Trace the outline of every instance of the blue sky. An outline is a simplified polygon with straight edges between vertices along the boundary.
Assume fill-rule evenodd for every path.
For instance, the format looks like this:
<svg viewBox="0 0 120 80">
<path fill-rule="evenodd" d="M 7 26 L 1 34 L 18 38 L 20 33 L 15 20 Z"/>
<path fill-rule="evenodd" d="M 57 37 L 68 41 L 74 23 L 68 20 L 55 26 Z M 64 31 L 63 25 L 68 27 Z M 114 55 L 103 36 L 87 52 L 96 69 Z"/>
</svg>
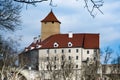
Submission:
<svg viewBox="0 0 120 80">
<path fill-rule="evenodd" d="M 27 8 L 27 10 L 25 6 L 24 7 L 21 14 L 22 26 L 21 24 L 22 30 L 18 30 L 14 33 L 11 33 L 17 35 L 22 35 L 22 39 L 21 44 L 22 48 L 26 47 L 27 46 L 33 41 L 33 37 L 39 36 L 41 32 L 41 25 L 40 21 L 45 17 L 47 16 L 47 15 L 50 11 L 52 9 L 57 18 L 61 21 L 61 33 L 67 33 L 70 31 L 72 31 L 74 33 L 99 33 L 100 35 L 100 46 L 103 50 L 106 46 L 110 46 L 112 48 L 117 49 L 120 44 L 120 1 L 118 0 L 105 0 L 104 3 L 103 7 L 99 8 L 103 11 L 104 14 L 102 14 L 98 12 L 97 13 L 96 17 L 94 18 L 91 17 L 88 12 L 84 7 L 82 0 L 53 0 L 53 3 L 57 5 L 57 7 L 53 7 L 49 6 L 49 2 L 43 2 L 39 4 L 35 5 L 37 6 L 35 7 L 31 5 L 28 5 Z"/>
</svg>

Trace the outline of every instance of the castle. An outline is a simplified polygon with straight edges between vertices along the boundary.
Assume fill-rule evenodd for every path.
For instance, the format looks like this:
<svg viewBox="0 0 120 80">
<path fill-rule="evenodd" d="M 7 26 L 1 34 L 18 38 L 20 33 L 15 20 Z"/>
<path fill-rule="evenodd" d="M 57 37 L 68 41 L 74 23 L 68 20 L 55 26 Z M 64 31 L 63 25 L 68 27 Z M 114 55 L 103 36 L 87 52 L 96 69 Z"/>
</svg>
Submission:
<svg viewBox="0 0 120 80">
<path fill-rule="evenodd" d="M 52 78 L 53 78 L 57 79 L 62 76 L 62 78 L 67 77 L 67 79 L 72 77 L 73 79 L 74 80 L 78 79 L 79 80 L 78 77 L 82 77 L 79 75 L 82 75 L 82 71 L 83 65 L 82 67 L 83 62 L 89 62 L 89 64 L 98 61 L 98 62 L 100 61 L 99 54 L 100 56 L 99 38 L 99 34 L 89 33 L 74 33 L 70 32 L 66 34 L 62 34 L 60 31 L 60 26 L 61 22 L 57 19 L 52 10 L 51 10 L 49 14 L 42 20 L 41 21 L 41 35 L 37 37 L 35 37 L 33 42 L 27 47 L 25 49 L 20 55 L 19 53 L 19 58 L 20 66 L 24 66 L 26 68 L 30 67 L 33 69 L 40 71 L 43 78 L 41 79 L 44 80 L 48 80 Z M 54 78 L 53 74 L 54 72 L 56 76 Z M 71 75 L 75 73 L 76 72 L 78 73 L 75 75 Z M 60 75 L 60 73 L 65 75 L 64 76 Z M 65 74 L 67 71 L 67 75 Z M 43 74 L 44 73 L 46 74 Z M 52 77 L 51 76 L 52 74 Z"/>
</svg>

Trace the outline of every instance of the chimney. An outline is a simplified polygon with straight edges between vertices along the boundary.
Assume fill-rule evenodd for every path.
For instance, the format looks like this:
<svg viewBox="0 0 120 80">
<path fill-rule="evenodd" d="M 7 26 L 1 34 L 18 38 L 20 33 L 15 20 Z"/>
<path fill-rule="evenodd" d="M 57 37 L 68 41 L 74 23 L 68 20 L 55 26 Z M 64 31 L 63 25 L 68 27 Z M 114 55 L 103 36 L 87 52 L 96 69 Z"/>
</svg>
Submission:
<svg viewBox="0 0 120 80">
<path fill-rule="evenodd" d="M 34 37 L 34 43 L 38 42 L 37 41 L 37 37 Z"/>
<path fill-rule="evenodd" d="M 73 33 L 71 32 L 69 32 L 68 36 L 69 38 L 73 38 Z"/>
<path fill-rule="evenodd" d="M 41 42 L 41 37 L 42 36 L 38 35 L 38 42 Z"/>
</svg>

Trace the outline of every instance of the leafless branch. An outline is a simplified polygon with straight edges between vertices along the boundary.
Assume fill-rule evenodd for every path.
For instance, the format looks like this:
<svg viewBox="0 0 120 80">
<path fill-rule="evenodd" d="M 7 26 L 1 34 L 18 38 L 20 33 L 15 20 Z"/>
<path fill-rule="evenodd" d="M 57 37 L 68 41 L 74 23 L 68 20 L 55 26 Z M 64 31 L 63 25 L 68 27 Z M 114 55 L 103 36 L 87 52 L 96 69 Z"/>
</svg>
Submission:
<svg viewBox="0 0 120 80">
<path fill-rule="evenodd" d="M 103 0 L 93 1 L 95 0 L 84 0 L 85 4 L 85 7 L 90 14 L 93 18 L 95 17 L 94 10 L 96 10 L 96 8 L 99 12 L 103 14 L 103 13 L 100 9 L 101 6 L 103 6 Z"/>
</svg>

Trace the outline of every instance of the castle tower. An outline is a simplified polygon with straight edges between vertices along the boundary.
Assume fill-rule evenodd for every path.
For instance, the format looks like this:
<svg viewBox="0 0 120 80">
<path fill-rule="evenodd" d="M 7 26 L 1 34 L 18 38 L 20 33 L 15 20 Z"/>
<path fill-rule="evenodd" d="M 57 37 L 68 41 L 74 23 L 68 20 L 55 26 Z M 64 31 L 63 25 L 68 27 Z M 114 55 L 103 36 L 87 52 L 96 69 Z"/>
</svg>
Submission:
<svg viewBox="0 0 120 80">
<path fill-rule="evenodd" d="M 42 26 L 41 27 L 41 39 L 42 41 L 49 37 L 50 36 L 55 34 L 59 34 L 60 32 L 60 25 L 61 23 L 56 17 L 52 11 L 51 9 L 51 11 L 41 22 Z"/>
</svg>

